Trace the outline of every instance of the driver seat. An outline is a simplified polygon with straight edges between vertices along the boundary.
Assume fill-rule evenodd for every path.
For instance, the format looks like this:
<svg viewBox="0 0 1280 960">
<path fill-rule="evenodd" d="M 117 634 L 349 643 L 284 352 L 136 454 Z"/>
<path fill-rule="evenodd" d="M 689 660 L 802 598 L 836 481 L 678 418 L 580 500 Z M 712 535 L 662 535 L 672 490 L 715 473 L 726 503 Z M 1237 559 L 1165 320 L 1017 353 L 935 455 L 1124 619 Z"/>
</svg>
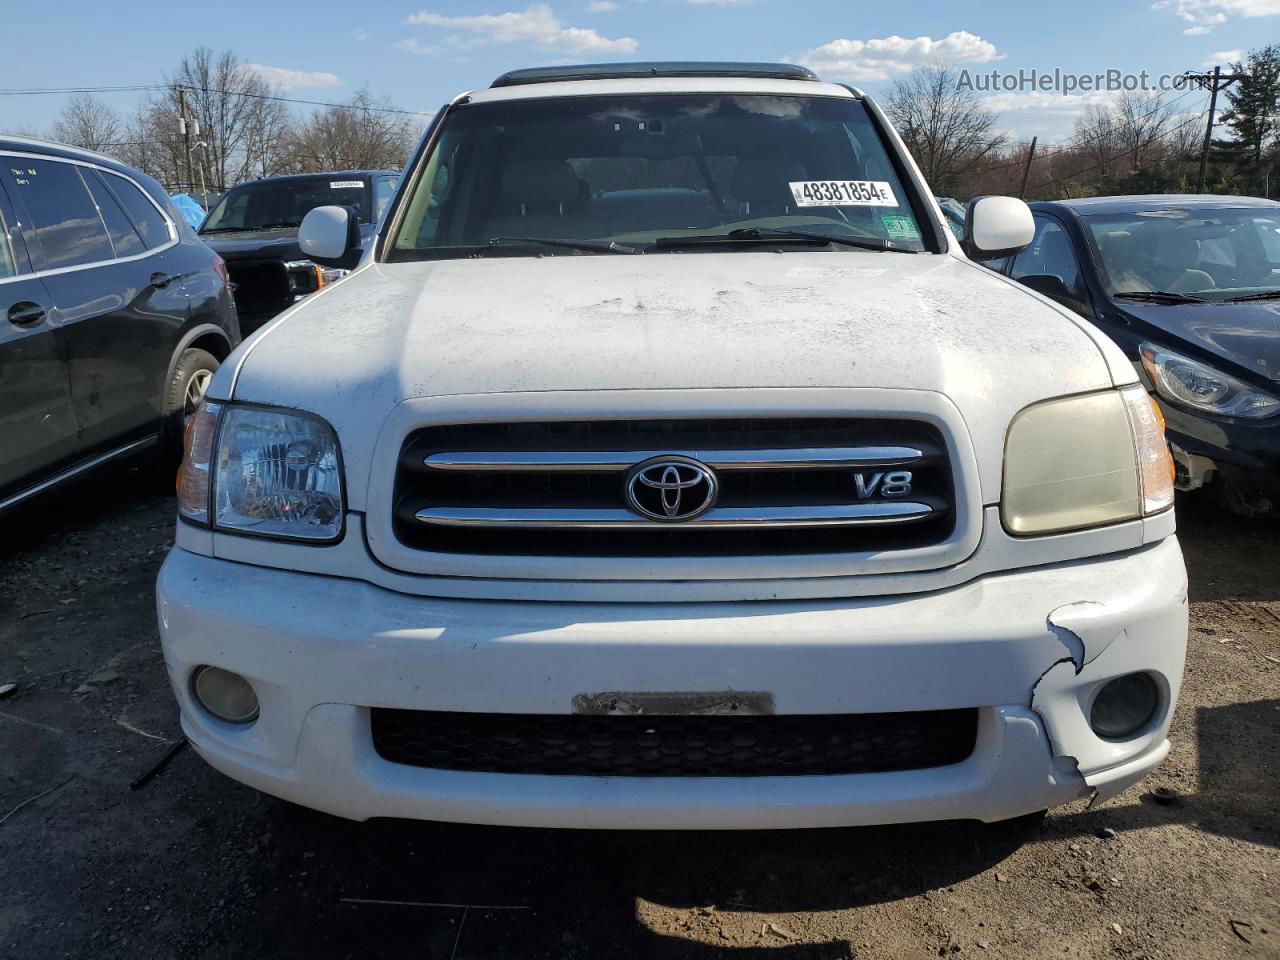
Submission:
<svg viewBox="0 0 1280 960">
<path fill-rule="evenodd" d="M 561 239 L 584 239 L 602 237 L 606 233 L 602 221 L 590 213 L 590 196 L 584 196 L 581 182 L 570 165 L 565 160 L 537 159 L 508 167 L 503 171 L 495 213 L 485 221 L 484 239 L 499 237 L 545 237 Z"/>
</svg>

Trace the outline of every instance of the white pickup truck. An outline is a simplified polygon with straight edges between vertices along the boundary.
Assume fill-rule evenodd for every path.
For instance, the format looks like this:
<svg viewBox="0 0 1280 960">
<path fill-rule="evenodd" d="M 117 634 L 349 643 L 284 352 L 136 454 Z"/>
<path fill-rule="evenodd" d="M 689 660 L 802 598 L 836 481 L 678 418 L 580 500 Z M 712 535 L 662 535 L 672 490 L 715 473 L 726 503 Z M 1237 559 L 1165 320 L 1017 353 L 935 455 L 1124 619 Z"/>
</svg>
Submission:
<svg viewBox="0 0 1280 960">
<path fill-rule="evenodd" d="M 165 655 L 187 738 L 212 766 L 264 792 L 338 815 L 583 828 L 787 828 L 1023 815 L 1081 797 L 1110 798 L 1161 762 L 1182 675 L 1187 623 L 1186 579 L 1172 512 L 1172 470 L 1159 413 L 1119 349 L 1073 313 L 971 261 L 1015 252 L 1031 240 L 1031 217 L 1021 201 L 990 196 L 971 205 L 962 250 L 891 125 L 865 94 L 784 64 L 639 64 L 518 70 L 448 103 L 426 133 L 368 250 L 348 209 L 324 206 L 306 216 L 299 242 L 313 261 L 359 267 L 257 332 L 222 364 L 187 432 L 176 544 L 160 572 L 157 607 Z"/>
</svg>

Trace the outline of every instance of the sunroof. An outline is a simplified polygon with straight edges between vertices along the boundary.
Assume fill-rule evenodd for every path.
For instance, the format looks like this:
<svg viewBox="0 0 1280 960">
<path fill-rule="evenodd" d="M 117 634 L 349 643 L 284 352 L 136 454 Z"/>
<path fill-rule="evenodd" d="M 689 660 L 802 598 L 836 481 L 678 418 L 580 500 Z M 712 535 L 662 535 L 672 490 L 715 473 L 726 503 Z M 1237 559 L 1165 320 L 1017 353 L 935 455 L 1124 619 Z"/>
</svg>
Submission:
<svg viewBox="0 0 1280 960">
<path fill-rule="evenodd" d="M 500 87 L 574 80 L 638 78 L 653 77 L 728 77 L 816 81 L 818 76 L 806 67 L 790 64 L 739 62 L 637 62 L 639 63 L 591 64 L 526 68 L 506 72 L 493 81 L 491 87 Z"/>
</svg>

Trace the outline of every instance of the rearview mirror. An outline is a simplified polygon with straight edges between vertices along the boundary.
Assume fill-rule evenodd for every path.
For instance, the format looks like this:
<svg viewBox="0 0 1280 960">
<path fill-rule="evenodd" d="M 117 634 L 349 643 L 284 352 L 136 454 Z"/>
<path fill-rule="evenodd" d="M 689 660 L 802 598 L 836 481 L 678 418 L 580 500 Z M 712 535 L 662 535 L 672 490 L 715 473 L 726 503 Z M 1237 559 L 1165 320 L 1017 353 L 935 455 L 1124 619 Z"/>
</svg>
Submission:
<svg viewBox="0 0 1280 960">
<path fill-rule="evenodd" d="M 302 252 L 310 259 L 322 265 L 350 269 L 356 266 L 362 253 L 358 222 L 356 215 L 350 208 L 330 205 L 313 208 L 305 215 L 299 228 L 298 241 Z"/>
<path fill-rule="evenodd" d="M 1018 198 L 999 196 L 983 196 L 972 201 L 966 209 L 964 250 L 971 259 L 981 260 L 997 259 L 1018 254 L 1032 242 L 1035 230 L 1033 216 L 1027 204 Z"/>
</svg>

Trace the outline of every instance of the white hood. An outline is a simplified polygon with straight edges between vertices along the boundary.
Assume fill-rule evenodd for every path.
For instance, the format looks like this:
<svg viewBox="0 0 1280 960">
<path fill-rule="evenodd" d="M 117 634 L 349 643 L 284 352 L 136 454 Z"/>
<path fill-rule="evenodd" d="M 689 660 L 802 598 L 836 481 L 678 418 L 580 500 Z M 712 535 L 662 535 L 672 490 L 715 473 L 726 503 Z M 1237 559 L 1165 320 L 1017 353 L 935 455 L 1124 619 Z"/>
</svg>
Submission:
<svg viewBox="0 0 1280 960">
<path fill-rule="evenodd" d="M 1116 347 L 1086 324 L 991 272 L 951 255 L 838 252 L 753 252 L 488 258 L 371 265 L 303 303 L 252 338 L 217 378 L 210 395 L 295 407 L 325 416 L 338 431 L 352 474 L 390 409 L 406 398 L 505 392 L 737 387 L 889 387 L 937 391 L 949 397 L 964 415 L 978 448 L 1000 443 L 1012 414 L 1034 400 L 1113 386 L 1111 370 L 1132 371 Z"/>
</svg>

